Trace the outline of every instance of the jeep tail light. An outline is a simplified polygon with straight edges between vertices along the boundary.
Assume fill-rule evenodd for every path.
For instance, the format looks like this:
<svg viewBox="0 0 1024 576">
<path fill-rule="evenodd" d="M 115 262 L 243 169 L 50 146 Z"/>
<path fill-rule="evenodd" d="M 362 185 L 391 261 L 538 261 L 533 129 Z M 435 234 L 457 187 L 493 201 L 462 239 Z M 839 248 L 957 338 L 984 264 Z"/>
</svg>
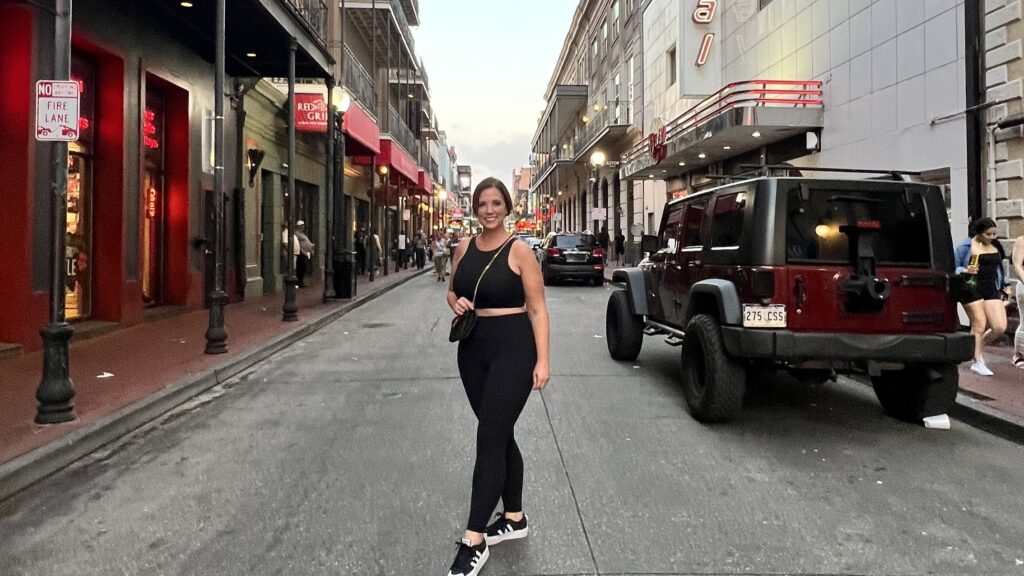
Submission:
<svg viewBox="0 0 1024 576">
<path fill-rule="evenodd" d="M 774 271 L 761 269 L 753 271 L 752 278 L 752 289 L 755 296 L 762 299 L 769 299 L 773 297 L 775 285 Z"/>
<path fill-rule="evenodd" d="M 604 255 L 603 249 L 599 247 L 592 249 L 592 256 L 595 257 L 603 257 Z"/>
<path fill-rule="evenodd" d="M 561 250 L 557 248 L 550 248 L 546 250 L 546 252 L 547 256 L 552 257 L 557 257 L 561 256 Z"/>
</svg>

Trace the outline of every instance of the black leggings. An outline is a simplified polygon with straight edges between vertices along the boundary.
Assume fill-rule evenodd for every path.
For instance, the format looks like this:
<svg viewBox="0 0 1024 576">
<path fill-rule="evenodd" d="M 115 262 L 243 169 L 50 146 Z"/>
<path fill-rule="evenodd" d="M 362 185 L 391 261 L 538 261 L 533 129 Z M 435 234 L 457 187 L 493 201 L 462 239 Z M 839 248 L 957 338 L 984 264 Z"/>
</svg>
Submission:
<svg viewBox="0 0 1024 576">
<path fill-rule="evenodd" d="M 471 335 L 459 343 L 458 356 L 459 371 L 471 406 L 478 420 L 476 461 L 473 475 L 471 505 L 467 529 L 476 532 L 483 532 L 500 496 L 506 512 L 522 512 L 523 458 L 513 436 L 514 426 L 532 390 L 534 368 L 537 360 L 533 329 L 526 313 L 495 317 L 478 317 Z"/>
</svg>

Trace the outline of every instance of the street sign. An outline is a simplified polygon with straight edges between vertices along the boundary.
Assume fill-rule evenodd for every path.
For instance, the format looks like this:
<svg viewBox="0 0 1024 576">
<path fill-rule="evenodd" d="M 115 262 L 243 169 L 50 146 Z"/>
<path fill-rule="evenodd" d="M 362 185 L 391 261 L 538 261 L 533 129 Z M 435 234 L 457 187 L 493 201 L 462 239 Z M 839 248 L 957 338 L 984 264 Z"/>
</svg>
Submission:
<svg viewBox="0 0 1024 576">
<path fill-rule="evenodd" d="M 592 220 L 607 220 L 607 208 L 592 208 Z"/>
<path fill-rule="evenodd" d="M 79 137 L 80 85 L 74 81 L 63 81 L 39 80 L 36 84 L 36 139 L 40 141 L 76 141 Z"/>
</svg>

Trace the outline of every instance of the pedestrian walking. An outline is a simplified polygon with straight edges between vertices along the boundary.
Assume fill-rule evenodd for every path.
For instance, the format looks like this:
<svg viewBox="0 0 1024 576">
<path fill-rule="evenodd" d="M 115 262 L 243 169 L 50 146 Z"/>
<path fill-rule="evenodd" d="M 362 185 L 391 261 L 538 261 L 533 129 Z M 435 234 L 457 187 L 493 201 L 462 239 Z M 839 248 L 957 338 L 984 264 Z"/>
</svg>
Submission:
<svg viewBox="0 0 1024 576">
<path fill-rule="evenodd" d="M 438 282 L 445 282 L 445 270 L 447 250 L 447 243 L 444 238 L 444 234 L 440 231 L 435 231 L 433 240 L 431 244 L 431 256 L 433 261 Z"/>
<path fill-rule="evenodd" d="M 956 273 L 967 275 L 963 304 L 970 321 L 971 331 L 975 337 L 975 350 L 974 361 L 970 368 L 973 373 L 983 376 L 992 376 L 993 372 L 987 367 L 983 354 L 984 346 L 991 343 L 1005 333 L 1007 321 L 1004 301 L 1008 287 L 1003 266 L 1005 251 L 997 238 L 998 232 L 995 222 L 990 218 L 980 218 L 969 227 L 971 235 L 955 249 Z"/>
<path fill-rule="evenodd" d="M 617 262 L 619 266 L 623 265 L 625 246 L 625 237 L 621 230 L 616 233 L 615 240 L 615 246 Z"/>
<path fill-rule="evenodd" d="M 397 243 L 397 250 L 396 267 L 395 271 L 398 272 L 400 268 L 405 269 L 407 268 L 408 264 L 406 256 L 407 242 L 407 238 L 403 230 L 398 234 Z"/>
<path fill-rule="evenodd" d="M 305 276 L 311 270 L 312 257 L 316 246 L 311 242 L 305 232 L 305 225 L 303 220 L 296 221 L 296 229 L 294 235 L 299 245 L 300 251 L 297 257 L 296 268 L 296 274 L 298 287 L 307 287 L 305 280 Z"/>
<path fill-rule="evenodd" d="M 414 241 L 415 258 L 415 262 L 417 270 L 421 270 L 425 267 L 426 255 L 426 251 L 428 247 L 428 242 L 426 233 L 421 230 L 416 233 Z"/>
<path fill-rule="evenodd" d="M 549 381 L 549 322 L 540 267 L 527 244 L 514 241 L 515 236 L 506 232 L 504 222 L 512 210 L 512 200 L 506 186 L 496 178 L 485 178 L 476 187 L 472 198 L 474 211 L 483 228 L 479 235 L 458 245 L 446 301 L 459 318 L 472 310 L 477 320 L 468 335 L 458 342 L 459 372 L 472 409 L 478 420 L 476 454 L 468 523 L 448 576 L 477 576 L 489 556 L 489 546 L 528 535 L 528 520 L 522 502 L 524 467 L 522 455 L 514 439 L 514 426 L 532 390 L 543 390 Z M 504 508 L 491 523 L 487 524 L 500 499 Z"/>
<path fill-rule="evenodd" d="M 356 255 L 356 259 L 357 271 L 360 276 L 366 273 L 366 259 L 367 255 L 366 244 L 366 233 L 364 228 L 360 228 L 354 235 L 354 244 Z"/>
</svg>

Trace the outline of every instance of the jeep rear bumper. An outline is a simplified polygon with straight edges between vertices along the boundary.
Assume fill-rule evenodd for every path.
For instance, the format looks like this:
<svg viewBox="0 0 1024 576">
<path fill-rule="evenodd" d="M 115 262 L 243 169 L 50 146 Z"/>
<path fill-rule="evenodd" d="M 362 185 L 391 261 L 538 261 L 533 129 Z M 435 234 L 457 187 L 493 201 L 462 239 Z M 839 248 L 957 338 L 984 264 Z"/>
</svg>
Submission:
<svg viewBox="0 0 1024 576">
<path fill-rule="evenodd" d="M 958 363 L 971 359 L 974 352 L 974 337 L 967 333 L 912 334 L 889 335 L 881 334 L 798 333 L 785 330 L 760 330 L 731 326 L 722 326 L 725 349 L 730 356 L 738 358 L 796 362 L 817 360 L 895 362 L 908 363 Z"/>
</svg>

